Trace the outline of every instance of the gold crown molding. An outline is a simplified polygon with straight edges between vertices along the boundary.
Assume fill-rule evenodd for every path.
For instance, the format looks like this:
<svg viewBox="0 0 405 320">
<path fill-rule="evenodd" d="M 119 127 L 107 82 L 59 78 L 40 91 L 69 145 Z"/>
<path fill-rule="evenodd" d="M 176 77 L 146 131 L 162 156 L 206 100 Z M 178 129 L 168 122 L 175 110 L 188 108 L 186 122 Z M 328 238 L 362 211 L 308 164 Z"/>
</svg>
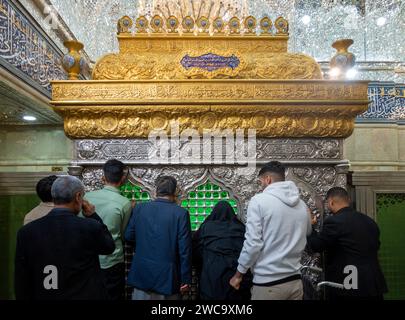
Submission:
<svg viewBox="0 0 405 320">
<path fill-rule="evenodd" d="M 110 101 L 102 100 L 96 100 L 87 102 L 78 100 L 68 101 L 62 101 L 58 102 L 58 108 L 68 106 L 90 106 L 95 105 L 100 106 L 119 106 L 123 107 L 127 106 L 130 107 L 136 105 L 155 105 L 155 109 L 164 108 L 169 105 L 197 105 L 206 104 L 211 105 L 215 104 L 222 105 L 230 105 L 234 106 L 235 110 L 238 110 L 237 106 L 246 104 L 246 101 L 236 100 L 223 100 L 225 101 L 213 100 L 187 101 L 174 99 L 169 101 L 160 101 L 158 106 L 156 105 L 156 101 L 152 100 L 137 101 L 119 100 Z M 318 105 L 321 103 L 326 106 L 337 106 L 360 105 L 369 104 L 370 100 L 346 100 L 344 101 L 336 100 L 272 100 L 251 100 L 249 105 L 254 105 L 257 107 L 263 107 L 277 105 Z"/>
<path fill-rule="evenodd" d="M 146 34 L 144 33 L 163 34 L 196 35 L 203 34 L 213 36 L 220 34 L 226 34 L 232 36 L 242 35 L 247 34 L 285 36 L 289 36 L 289 23 L 285 18 L 281 17 L 276 18 L 274 24 L 270 18 L 266 17 L 260 20 L 260 32 L 257 27 L 257 19 L 252 16 L 247 16 L 247 12 L 241 13 L 245 18 L 241 20 L 238 16 L 241 12 L 230 13 L 234 9 L 230 3 L 225 9 L 226 4 L 220 2 L 220 8 L 215 9 L 216 13 L 211 10 L 215 3 L 206 4 L 200 1 L 200 7 L 198 14 L 196 15 L 193 2 L 192 8 L 178 2 L 174 8 L 169 9 L 168 4 L 155 6 L 153 14 L 149 11 L 153 16 L 150 20 L 144 15 L 137 17 L 135 21 L 136 29 L 132 29 L 134 21 L 130 16 L 123 16 L 118 22 L 117 27 L 118 35 L 126 35 L 135 33 Z M 210 6 L 209 12 L 201 11 L 202 7 Z M 162 12 L 163 6 L 167 9 L 166 13 Z M 228 20 L 227 15 L 232 15 Z M 225 10 L 221 12 L 221 8 Z M 276 30 L 272 30 L 274 26 Z M 184 13 L 188 14 L 186 17 Z"/>
</svg>

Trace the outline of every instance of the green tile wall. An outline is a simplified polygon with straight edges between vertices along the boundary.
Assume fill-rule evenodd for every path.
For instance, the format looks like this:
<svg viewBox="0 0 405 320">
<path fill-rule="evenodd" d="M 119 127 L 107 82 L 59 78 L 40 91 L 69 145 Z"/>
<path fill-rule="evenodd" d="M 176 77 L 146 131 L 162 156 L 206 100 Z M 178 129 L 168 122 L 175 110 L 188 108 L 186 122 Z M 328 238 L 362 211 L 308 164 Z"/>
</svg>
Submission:
<svg viewBox="0 0 405 320">
<path fill-rule="evenodd" d="M 379 259 L 387 282 L 389 293 L 384 297 L 387 299 L 405 299 L 405 251 L 404 247 L 405 241 L 405 194 L 377 194 L 377 221 L 381 232 L 380 236 L 381 246 Z"/>
<path fill-rule="evenodd" d="M 36 195 L 16 195 L 12 196 L 0 196 L 0 299 L 14 299 L 14 262 L 16 239 L 17 231 L 21 228 L 23 221 L 25 215 L 40 202 Z"/>
</svg>

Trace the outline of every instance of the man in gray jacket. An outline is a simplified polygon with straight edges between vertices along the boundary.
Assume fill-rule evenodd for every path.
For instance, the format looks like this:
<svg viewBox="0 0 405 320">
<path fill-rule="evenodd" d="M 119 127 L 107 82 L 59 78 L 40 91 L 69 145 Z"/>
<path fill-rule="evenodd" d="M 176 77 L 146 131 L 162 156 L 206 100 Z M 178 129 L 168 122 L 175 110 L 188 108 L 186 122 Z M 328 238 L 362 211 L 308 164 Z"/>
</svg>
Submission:
<svg viewBox="0 0 405 320">
<path fill-rule="evenodd" d="M 293 181 L 285 181 L 285 168 L 280 162 L 274 161 L 265 165 L 259 172 L 259 178 L 264 191 L 254 196 L 251 200 L 248 207 L 245 240 L 238 262 L 239 263 L 236 274 L 231 279 L 229 284 L 238 290 L 243 276 L 250 268 L 253 274 L 252 300 L 301 300 L 303 296 L 303 289 L 300 272 L 301 265 L 300 261 L 302 253 L 306 245 L 306 238 L 312 231 L 310 215 L 305 204 L 300 198 L 298 189 Z"/>
</svg>

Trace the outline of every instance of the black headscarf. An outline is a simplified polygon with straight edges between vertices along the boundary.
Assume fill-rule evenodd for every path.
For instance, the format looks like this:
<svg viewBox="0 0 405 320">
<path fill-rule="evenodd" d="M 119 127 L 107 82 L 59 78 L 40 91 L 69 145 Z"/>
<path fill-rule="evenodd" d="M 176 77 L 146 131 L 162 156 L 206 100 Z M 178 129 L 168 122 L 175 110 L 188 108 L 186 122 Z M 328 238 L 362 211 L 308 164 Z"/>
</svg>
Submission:
<svg viewBox="0 0 405 320">
<path fill-rule="evenodd" d="M 236 217 L 234 210 L 230 204 L 226 201 L 221 201 L 217 203 L 213 209 L 212 213 L 207 217 L 205 221 L 231 221 L 237 218 Z"/>
<path fill-rule="evenodd" d="M 200 228 L 193 236 L 193 259 L 194 265 L 197 269 L 200 278 L 199 287 L 200 298 L 206 300 L 233 300 L 250 299 L 250 277 L 245 277 L 241 285 L 241 289 L 237 291 L 230 287 L 229 281 L 236 271 L 238 264 L 238 259 L 243 246 L 245 230 L 243 223 L 238 220 L 233 208 L 227 201 L 220 201 L 213 209 L 212 213 L 207 218 Z"/>
</svg>

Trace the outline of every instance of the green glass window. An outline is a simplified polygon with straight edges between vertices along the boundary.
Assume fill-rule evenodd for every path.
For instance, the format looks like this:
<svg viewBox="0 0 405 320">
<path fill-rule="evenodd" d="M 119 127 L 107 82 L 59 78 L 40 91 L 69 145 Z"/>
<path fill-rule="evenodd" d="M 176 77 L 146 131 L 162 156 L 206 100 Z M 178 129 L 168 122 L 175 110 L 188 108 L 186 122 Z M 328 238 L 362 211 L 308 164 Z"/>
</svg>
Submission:
<svg viewBox="0 0 405 320">
<path fill-rule="evenodd" d="M 129 200 L 139 202 L 146 202 L 151 200 L 151 196 L 150 196 L 149 192 L 145 191 L 142 187 L 129 182 L 128 182 L 120 187 L 121 194 L 129 199 Z"/>
<path fill-rule="evenodd" d="M 209 181 L 207 183 L 197 186 L 195 190 L 189 192 L 186 199 L 181 202 L 181 206 L 189 211 L 190 217 L 191 227 L 193 231 L 196 231 L 211 213 L 215 205 L 220 201 L 226 200 L 234 209 L 235 213 L 237 213 L 237 200 L 230 198 L 229 192 L 225 191 L 219 186 Z"/>
<path fill-rule="evenodd" d="M 210 214 L 211 214 L 214 206 L 220 201 L 227 200 L 234 209 L 236 215 L 237 213 L 237 200 L 230 198 L 229 192 L 225 191 L 221 187 L 210 182 L 208 182 L 199 186 L 188 194 L 186 199 L 181 200 L 181 206 L 189 212 L 192 231 L 196 231 Z M 129 182 L 128 182 L 120 188 L 121 194 L 129 199 L 137 202 L 137 203 L 150 201 L 151 197 L 149 193 L 140 186 Z"/>
</svg>

